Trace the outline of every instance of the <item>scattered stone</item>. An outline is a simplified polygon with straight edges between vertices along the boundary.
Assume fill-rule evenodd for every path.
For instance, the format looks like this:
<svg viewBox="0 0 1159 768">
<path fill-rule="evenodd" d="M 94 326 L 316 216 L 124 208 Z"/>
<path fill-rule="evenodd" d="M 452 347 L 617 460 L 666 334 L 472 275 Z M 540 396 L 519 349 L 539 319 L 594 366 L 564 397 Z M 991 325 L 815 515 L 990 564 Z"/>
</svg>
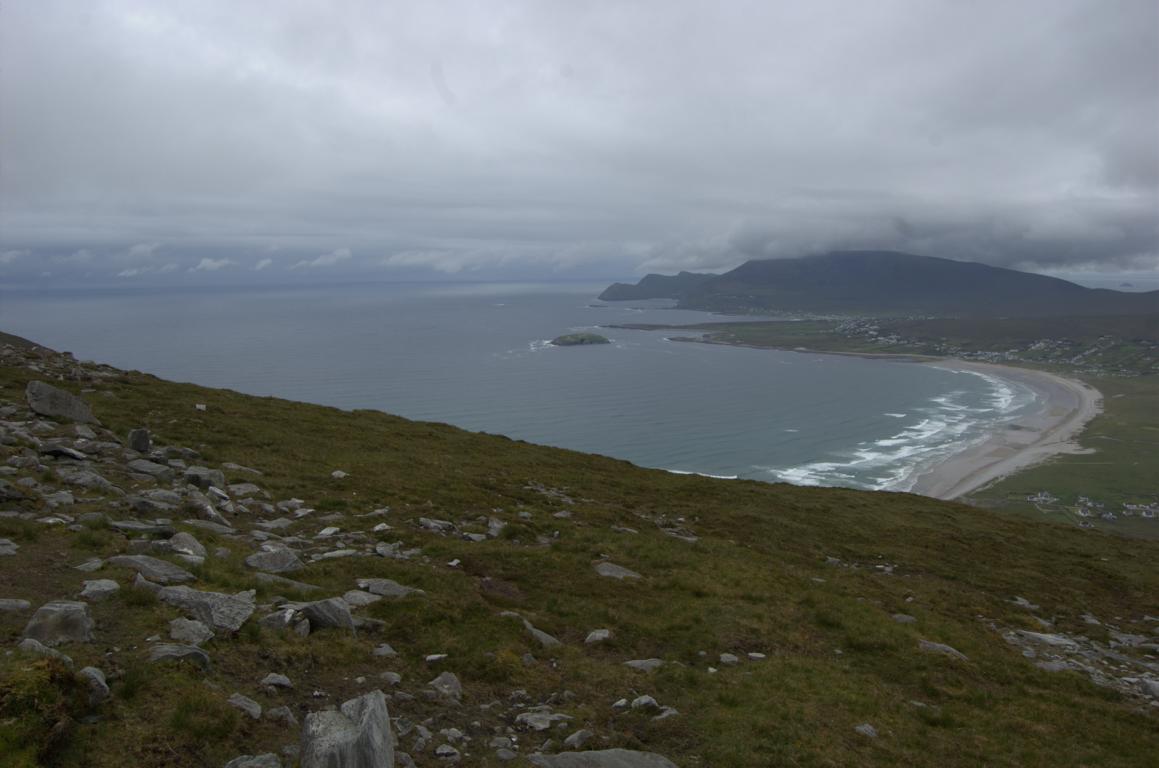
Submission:
<svg viewBox="0 0 1159 768">
<path fill-rule="evenodd" d="M 169 562 L 145 555 L 119 555 L 107 559 L 110 565 L 132 568 L 145 578 L 156 583 L 166 584 L 172 582 L 178 582 L 191 581 L 195 579 L 193 574 Z"/>
<path fill-rule="evenodd" d="M 656 699 L 649 695 L 641 695 L 631 701 L 630 707 L 634 710 L 654 710 L 659 709 L 659 705 Z"/>
<path fill-rule="evenodd" d="M 10 540 L 5 538 L 0 538 L 0 556 L 15 556 L 19 550 L 19 546 Z"/>
<path fill-rule="evenodd" d="M 440 696 L 445 699 L 451 700 L 457 703 L 460 701 L 462 693 L 462 686 L 457 676 L 453 672 L 446 671 L 441 673 L 427 684 L 432 689 Z"/>
<path fill-rule="evenodd" d="M 435 754 L 438 758 L 449 761 L 458 761 L 461 757 L 460 752 L 449 744 L 442 744 L 435 749 Z"/>
<path fill-rule="evenodd" d="M 283 674 L 275 673 L 269 673 L 261 681 L 262 686 L 288 689 L 292 689 L 293 685 L 289 678 Z"/>
<path fill-rule="evenodd" d="M 265 753 L 256 756 L 244 755 L 237 757 L 225 764 L 224 768 L 282 768 L 282 764 L 276 754 L 272 753 Z"/>
<path fill-rule="evenodd" d="M 301 570 L 304 566 L 295 552 L 284 546 L 280 545 L 275 546 L 265 545 L 262 550 L 249 556 L 245 560 L 246 565 L 257 570 L 279 574 Z"/>
<path fill-rule="evenodd" d="M 658 658 L 650 658 L 648 659 L 624 661 L 624 665 L 638 671 L 649 672 L 653 671 L 663 666 L 665 662 Z"/>
<path fill-rule="evenodd" d="M 396 686 L 400 684 L 402 680 L 401 675 L 395 672 L 389 671 L 380 673 L 379 678 L 391 686 Z"/>
<path fill-rule="evenodd" d="M 897 614 L 893 614 L 891 618 L 895 622 L 901 624 L 912 624 L 918 622 L 915 616 L 899 613 Z"/>
<path fill-rule="evenodd" d="M 80 398 L 68 392 L 41 381 L 30 381 L 26 388 L 26 398 L 29 408 L 38 415 L 80 423 L 99 424 L 88 405 Z"/>
<path fill-rule="evenodd" d="M 152 449 L 152 442 L 151 435 L 148 429 L 144 428 L 137 428 L 130 431 L 128 434 L 127 444 L 130 449 L 143 454 L 149 453 Z"/>
<path fill-rule="evenodd" d="M 869 738 L 877 738 L 878 734 L 875 728 L 870 723 L 863 723 L 855 726 L 854 730 L 859 734 Z"/>
<path fill-rule="evenodd" d="M 945 655 L 964 661 L 968 661 L 968 657 L 957 650 L 948 645 L 929 641 L 923 639 L 919 641 L 919 649 L 925 652 L 934 653 Z"/>
<path fill-rule="evenodd" d="M 234 692 L 227 701 L 230 705 L 240 710 L 254 720 L 260 720 L 263 708 L 257 702 L 239 693 Z"/>
<path fill-rule="evenodd" d="M 338 628 L 349 629 L 353 632 L 355 628 L 354 621 L 347 604 L 340 598 L 331 598 L 305 604 L 300 607 L 301 613 L 309 623 L 310 629 L 314 630 L 330 628 Z"/>
<path fill-rule="evenodd" d="M 631 570 L 609 562 L 601 562 L 595 565 L 595 569 L 598 575 L 619 580 L 632 579 L 641 579 L 641 575 Z"/>
<path fill-rule="evenodd" d="M 255 610 L 253 591 L 242 592 L 232 596 L 220 593 L 201 591 L 184 586 L 163 587 L 158 593 L 158 599 L 187 612 L 213 629 L 234 632 L 238 631 Z"/>
<path fill-rule="evenodd" d="M 734 654 L 725 652 L 720 654 L 719 659 L 720 663 L 723 665 L 733 666 L 739 663 L 739 658 Z"/>
<path fill-rule="evenodd" d="M 104 561 L 99 558 L 92 558 L 74 567 L 77 570 L 84 572 L 93 572 L 103 567 Z"/>
<path fill-rule="evenodd" d="M 208 671 L 211 667 L 211 662 L 207 653 L 201 649 L 193 646 L 174 644 L 157 644 L 150 649 L 150 662 L 173 661 L 190 661 L 204 671 Z"/>
<path fill-rule="evenodd" d="M 516 726 L 524 730 L 539 732 L 548 730 L 556 723 L 571 720 L 571 716 L 561 713 L 555 713 L 548 710 L 544 707 L 538 707 L 531 710 L 526 711 L 516 716 L 515 721 Z"/>
<path fill-rule="evenodd" d="M 94 624 L 87 603 L 67 601 L 54 601 L 40 607 L 25 627 L 23 634 L 25 638 L 34 639 L 50 647 L 65 643 L 87 643 L 92 641 L 92 631 Z"/>
<path fill-rule="evenodd" d="M 183 644 L 198 646 L 213 638 L 215 634 L 210 628 L 200 621 L 181 618 L 170 621 L 169 638 Z"/>
<path fill-rule="evenodd" d="M 212 487 L 222 488 L 226 487 L 225 477 L 222 471 L 200 466 L 187 467 L 183 474 L 183 480 L 187 483 L 205 491 Z"/>
<path fill-rule="evenodd" d="M 611 749 L 598 751 L 568 752 L 552 755 L 531 755 L 528 759 L 531 765 L 537 768 L 678 768 L 675 764 L 659 754 L 622 749 Z"/>
<path fill-rule="evenodd" d="M 79 596 L 82 599 L 90 601 L 100 601 L 105 599 L 118 591 L 120 587 L 116 581 L 109 579 L 99 579 L 97 580 L 87 580 L 83 582 L 83 587 Z"/>
<path fill-rule="evenodd" d="M 4 598 L 0 600 L 0 613 L 8 613 L 21 612 L 31 609 L 31 602 L 21 599 Z"/>
<path fill-rule="evenodd" d="M 84 668 L 79 671 L 78 676 L 84 679 L 89 689 L 89 695 L 88 702 L 90 706 L 100 705 L 110 697 L 110 690 L 105 675 L 100 669 L 90 666 Z"/>
<path fill-rule="evenodd" d="M 255 574 L 255 579 L 260 582 L 279 586 L 288 589 L 306 592 L 316 591 L 320 589 L 318 586 L 297 581 L 269 573 L 260 572 Z"/>
<path fill-rule="evenodd" d="M 766 659 L 766 654 L 757 652 L 750 652 L 746 655 L 750 661 L 762 661 Z"/>
<path fill-rule="evenodd" d="M 342 703 L 340 711 L 332 710 L 311 713 L 307 715 L 301 738 L 300 753 L 300 768 L 388 768 L 394 765 L 395 758 L 391 725 L 384 694 L 381 689 Z"/>
<path fill-rule="evenodd" d="M 1012 601 L 1016 605 L 1025 609 L 1033 611 L 1038 610 L 1040 606 L 1032 603 L 1024 598 L 1019 596 L 1015 596 Z"/>
<path fill-rule="evenodd" d="M 184 532 L 179 532 L 170 538 L 169 543 L 173 551 L 202 558 L 206 557 L 207 553 L 206 549 L 195 537 L 188 533 Z"/>
<path fill-rule="evenodd" d="M 585 644 L 588 645 L 596 644 L 608 641 L 612 638 L 612 632 L 608 629 L 595 629 L 590 632 L 585 639 Z"/>
<path fill-rule="evenodd" d="M 359 590 L 350 590 L 344 594 L 342 598 L 352 608 L 364 607 L 371 604 L 383 600 L 382 596 Z"/>
<path fill-rule="evenodd" d="M 1056 634 L 1038 633 L 1019 629 L 1016 633 L 1024 638 L 1047 646 L 1071 649 L 1077 648 L 1078 644 L 1076 641 L 1063 635 Z"/>
<path fill-rule="evenodd" d="M 579 750 L 583 748 L 594 735 L 592 731 L 585 729 L 581 729 L 568 736 L 564 741 L 564 748 L 570 750 Z"/>
<path fill-rule="evenodd" d="M 41 656 L 52 658 L 59 660 L 67 666 L 71 668 L 73 663 L 72 659 L 66 655 L 52 648 L 48 647 L 39 641 L 32 638 L 25 638 L 16 646 L 22 651 Z"/>
<path fill-rule="evenodd" d="M 109 523 L 110 527 L 127 534 L 132 534 L 169 537 L 174 535 L 175 531 L 172 525 L 167 522 L 149 522 L 137 520 L 116 520 Z"/>
<path fill-rule="evenodd" d="M 129 462 L 127 466 L 131 472 L 151 477 L 160 482 L 168 482 L 172 480 L 174 476 L 174 471 L 171 467 L 145 459 L 136 459 Z"/>
<path fill-rule="evenodd" d="M 343 479 L 349 476 L 348 473 L 341 470 L 334 470 L 330 475 L 332 479 L 339 480 Z"/>
<path fill-rule="evenodd" d="M 423 590 L 402 585 L 395 581 L 383 578 L 365 578 L 357 580 L 357 584 L 360 588 L 373 594 L 388 597 L 404 597 L 411 594 L 426 594 Z"/>
<path fill-rule="evenodd" d="M 294 727 L 298 727 L 298 721 L 296 717 L 288 706 L 283 705 L 276 707 L 265 709 L 264 715 L 265 719 L 283 723 L 288 726 Z"/>
<path fill-rule="evenodd" d="M 398 656 L 398 654 L 389 643 L 384 643 L 379 645 L 374 649 L 373 654 L 374 656 L 379 657 L 393 658 Z"/>
</svg>

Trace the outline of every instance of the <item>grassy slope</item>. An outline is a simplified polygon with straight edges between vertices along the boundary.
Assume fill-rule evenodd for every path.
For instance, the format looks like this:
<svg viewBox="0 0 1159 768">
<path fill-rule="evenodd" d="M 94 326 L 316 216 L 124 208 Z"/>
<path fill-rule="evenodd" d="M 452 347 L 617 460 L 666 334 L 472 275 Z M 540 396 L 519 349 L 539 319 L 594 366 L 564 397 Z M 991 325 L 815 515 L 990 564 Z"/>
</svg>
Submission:
<svg viewBox="0 0 1159 768">
<path fill-rule="evenodd" d="M 234 690 L 249 692 L 268 706 L 282 702 L 253 694 L 254 682 L 268 671 L 284 671 L 296 681 L 292 705 L 317 708 L 307 692 L 320 688 L 334 701 L 364 690 L 353 678 L 391 668 L 404 674 L 404 689 L 415 691 L 436 673 L 422 665 L 421 655 L 441 651 L 464 681 L 468 710 L 523 687 L 536 699 L 567 688 L 577 697 L 562 709 L 615 744 L 655 749 L 686 765 L 1146 765 L 1159 748 L 1155 715 L 1075 674 L 1040 672 L 987 625 L 1039 628 L 1010 598 L 1025 595 L 1069 632 L 1100 633 L 1077 618 L 1087 610 L 1143 632 L 1142 615 L 1159 613 L 1159 545 L 1001 517 L 983 510 L 911 496 L 722 481 L 643 470 L 619 461 L 530 445 L 370 412 L 351 412 L 165 382 L 133 373 L 88 396 L 101 420 L 120 433 L 143 423 L 168 443 L 196 447 L 210 464 L 231 461 L 263 469 L 262 484 L 279 498 L 299 496 L 322 511 L 361 513 L 389 503 L 393 538 L 424 548 L 431 564 L 357 558 L 312 565 L 299 577 L 340 595 L 359 576 L 385 576 L 426 589 L 430 597 L 372 606 L 365 613 L 388 623 L 383 637 L 351 639 L 325 633 L 304 639 L 275 636 L 250 624 L 237 638 L 208 644 L 216 666 L 207 679 L 189 669 L 145 667 L 143 640 L 176 614 L 130 591 L 96 608 L 99 643 L 68 649 L 80 665 L 93 662 L 121 672 L 109 716 L 64 738 L 54 759 L 61 765 L 218 765 L 238 753 L 275 749 L 293 738 L 268 723 L 244 722 L 220 702 Z M 0 563 L 0 595 L 42 600 L 73 594 L 85 576 L 68 566 L 118 548 L 119 535 L 99 527 L 80 536 L 2 520 L 0 534 L 22 542 L 23 569 Z M 409 522 L 420 515 L 460 520 L 488 514 L 510 521 L 506 537 L 477 545 L 420 531 Z M 200 588 L 242 589 L 253 583 L 240 563 L 249 545 L 197 532 L 206 546 L 225 545 L 235 554 L 200 571 Z M 683 713 L 663 722 L 611 712 L 612 700 L 646 692 Z M 538 650 L 515 622 L 495 616 L 514 607 L 567 645 L 554 654 Z M 709 674 L 699 653 L 763 651 L 769 660 Z M 643 583 L 625 584 L 596 577 L 590 563 L 604 555 L 645 575 Z M 950 644 L 970 656 L 968 663 L 916 652 L 919 637 Z M 563 490 L 576 500 L 571 520 L 551 516 L 565 505 L 526 486 L 532 482 Z M 679 517 L 702 538 L 691 544 L 666 536 L 653 523 Z M 677 662 L 650 676 L 628 672 L 618 662 L 654 656 Z M 0 658 L 8 697 L 31 672 L 22 661 Z M 25 370 L 0 369 L 1 390 L 14 400 L 29 375 Z M 609 647 L 585 648 L 581 640 L 594 627 L 611 627 L 617 638 Z M 506 599 L 480 590 L 480 576 L 503 579 L 516 587 Z M 372 658 L 368 649 L 385 638 L 402 656 L 389 664 Z M 0 638 L 14 642 L 24 621 L 0 614 Z M 336 525 L 367 531 L 377 520 L 350 517 Z M 852 730 L 867 720 L 883 735 L 872 742 Z M 889 619 L 896 611 L 915 615 L 919 623 L 904 626 Z M 419 699 L 412 706 L 438 718 L 440 709 Z M 298 526 L 308 536 L 324 524 L 313 518 Z M 471 764 L 487 764 L 488 749 L 475 749 Z M 639 535 L 614 533 L 612 524 L 639 528 Z M 557 532 L 551 546 L 535 546 L 536 537 Z M 530 667 L 518 661 L 528 651 L 542 659 Z M 828 555 L 860 568 L 825 565 Z M 329 478 L 333 468 L 351 473 L 341 482 Z M 873 566 L 897 564 L 891 576 Z"/>
</svg>

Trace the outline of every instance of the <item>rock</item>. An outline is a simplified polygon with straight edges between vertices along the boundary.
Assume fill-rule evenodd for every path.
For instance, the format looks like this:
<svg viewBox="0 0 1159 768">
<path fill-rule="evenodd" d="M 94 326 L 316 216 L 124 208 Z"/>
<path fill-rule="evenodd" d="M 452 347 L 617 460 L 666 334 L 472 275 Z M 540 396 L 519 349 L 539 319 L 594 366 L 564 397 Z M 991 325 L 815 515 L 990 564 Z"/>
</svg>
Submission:
<svg viewBox="0 0 1159 768">
<path fill-rule="evenodd" d="M 52 418 L 81 423 L 99 424 L 88 405 L 77 396 L 41 381 L 30 381 L 26 388 L 26 397 L 29 408 L 35 413 Z"/>
<path fill-rule="evenodd" d="M 1144 693 L 1151 698 L 1159 699 L 1159 679 L 1140 679 L 1140 685 Z"/>
<path fill-rule="evenodd" d="M 19 546 L 10 540 L 5 538 L 0 538 L 0 556 L 15 556 L 19 550 Z"/>
<path fill-rule="evenodd" d="M 360 588 L 373 594 L 388 597 L 404 597 L 411 594 L 425 594 L 424 590 L 404 586 L 393 580 L 382 578 L 357 579 L 357 584 Z"/>
<path fill-rule="evenodd" d="M 398 654 L 389 643 L 382 643 L 373 650 L 373 655 L 377 657 L 385 657 L 390 658 L 397 657 Z"/>
<path fill-rule="evenodd" d="M 441 744 L 436 748 L 435 753 L 436 757 L 445 760 L 455 762 L 459 760 L 461 756 L 459 751 L 450 745 L 448 744 Z"/>
<path fill-rule="evenodd" d="M 515 725 L 523 730 L 541 732 L 549 729 L 556 723 L 572 719 L 569 715 L 547 711 L 542 706 L 519 714 L 515 717 Z"/>
<path fill-rule="evenodd" d="M 435 678 L 428 683 L 428 687 L 432 688 L 438 695 L 445 699 L 451 700 L 457 703 L 461 700 L 462 686 L 457 676 L 453 672 L 446 671 L 441 673 Z"/>
<path fill-rule="evenodd" d="M 78 676 L 84 679 L 88 686 L 89 690 L 89 696 L 88 701 L 91 707 L 104 702 L 110 697 L 110 690 L 105 675 L 100 669 L 89 666 L 80 670 Z"/>
<path fill-rule="evenodd" d="M 66 655 L 52 648 L 48 647 L 39 641 L 32 638 L 25 638 L 17 646 L 21 651 L 45 657 L 57 659 L 67 666 L 71 668 L 73 663 L 72 659 Z"/>
<path fill-rule="evenodd" d="M 237 632 L 255 611 L 254 594 L 247 591 L 232 596 L 220 593 L 199 591 L 185 586 L 163 587 L 158 593 L 158 597 L 161 601 L 179 608 L 214 629 L 229 632 Z"/>
<path fill-rule="evenodd" d="M 891 618 L 894 622 L 902 624 L 909 624 L 916 623 L 917 619 L 911 615 L 898 613 L 899 614 L 893 614 Z"/>
<path fill-rule="evenodd" d="M 36 612 L 26 626 L 23 633 L 24 637 L 36 640 L 48 646 L 54 646 L 64 643 L 85 643 L 92 642 L 92 631 L 94 623 L 89 613 L 89 606 L 84 602 L 54 601 L 41 606 Z"/>
<path fill-rule="evenodd" d="M 318 586 L 309 584 L 268 573 L 260 572 L 255 575 L 255 579 L 260 582 L 274 585 L 288 589 L 306 592 L 316 591 L 320 589 Z"/>
<path fill-rule="evenodd" d="M 257 570 L 272 573 L 284 573 L 297 571 L 303 568 L 303 564 L 295 552 L 283 546 L 267 546 L 260 551 L 251 555 L 244 560 L 246 565 Z"/>
<path fill-rule="evenodd" d="M 270 673 L 265 676 L 260 683 L 264 686 L 289 689 L 293 689 L 293 684 L 287 676 L 277 673 Z"/>
<path fill-rule="evenodd" d="M 739 658 L 735 655 L 731 653 L 721 653 L 719 657 L 720 664 L 731 666 L 739 663 Z"/>
<path fill-rule="evenodd" d="M 635 710 L 654 710 L 659 709 L 659 705 L 656 699 L 649 695 L 642 695 L 632 700 L 630 707 Z"/>
<path fill-rule="evenodd" d="M 132 450 L 145 454 L 149 453 L 152 449 L 152 444 L 151 435 L 148 429 L 144 428 L 137 428 L 132 430 L 128 434 L 127 445 Z"/>
<path fill-rule="evenodd" d="M 175 530 L 170 523 L 147 522 L 136 520 L 116 520 L 109 523 L 110 527 L 127 534 L 134 534 L 169 537 L 174 535 Z"/>
<path fill-rule="evenodd" d="M 607 562 L 601 562 L 595 565 L 595 569 L 598 575 L 619 580 L 632 579 L 641 579 L 641 575 L 629 569 Z"/>
<path fill-rule="evenodd" d="M 139 474 L 145 475 L 153 478 L 160 482 L 168 482 L 172 480 L 175 474 L 171 467 L 145 459 L 136 459 L 129 462 L 127 466 L 130 471 Z"/>
<path fill-rule="evenodd" d="M 179 532 L 173 536 L 169 541 L 171 548 L 176 552 L 203 558 L 207 556 L 207 550 L 195 537 L 188 533 L 184 532 Z"/>
<path fill-rule="evenodd" d="M 584 641 L 586 645 L 590 645 L 604 642 L 610 640 L 612 637 L 612 632 L 607 629 L 595 629 L 588 634 Z"/>
<path fill-rule="evenodd" d="M 99 579 L 97 580 L 87 580 L 83 582 L 83 587 L 79 596 L 82 599 L 92 601 L 101 601 L 112 595 L 120 589 L 119 585 L 116 581 L 108 579 Z"/>
<path fill-rule="evenodd" d="M 187 484 L 193 485 L 202 490 L 207 490 L 211 487 L 224 488 L 226 484 L 224 473 L 220 470 L 213 469 L 201 466 L 193 466 L 185 469 L 182 478 Z"/>
<path fill-rule="evenodd" d="M 263 708 L 257 702 L 239 693 L 235 693 L 231 695 L 227 701 L 230 705 L 240 710 L 254 720 L 260 720 Z"/>
<path fill-rule="evenodd" d="M 638 671 L 649 672 L 653 671 L 664 665 L 664 661 L 657 658 L 649 658 L 651 659 L 633 660 L 624 662 L 624 665 Z"/>
<path fill-rule="evenodd" d="M 154 582 L 164 584 L 175 582 L 193 581 L 195 578 L 193 574 L 169 562 L 144 555 L 119 555 L 108 559 L 108 564 L 134 569 L 145 578 Z"/>
<path fill-rule="evenodd" d="M 171 620 L 169 638 L 183 644 L 199 646 L 215 636 L 214 632 L 201 621 L 182 618 Z"/>
<path fill-rule="evenodd" d="M 383 600 L 382 596 L 359 590 L 351 590 L 343 594 L 342 599 L 352 608 L 364 607 L 371 604 Z"/>
<path fill-rule="evenodd" d="M 658 754 L 624 749 L 579 752 L 567 752 L 555 755 L 531 755 L 528 759 L 531 765 L 537 768 L 678 768 L 675 764 Z"/>
<path fill-rule="evenodd" d="M 870 723 L 863 723 L 855 726 L 854 730 L 859 734 L 869 738 L 877 738 L 878 734 L 875 728 Z"/>
<path fill-rule="evenodd" d="M 395 672 L 388 671 L 386 672 L 380 673 L 380 679 L 392 686 L 396 686 L 400 684 L 402 680 L 401 675 Z"/>
<path fill-rule="evenodd" d="M 324 600 L 316 601 L 302 605 L 299 610 L 309 622 L 311 630 L 331 628 L 340 628 L 349 629 L 353 632 L 355 628 L 354 622 L 348 606 L 341 598 L 331 598 Z"/>
<path fill-rule="evenodd" d="M 30 609 L 31 605 L 28 600 L 5 598 L 0 600 L 0 613 L 5 613 L 22 612 Z"/>
<path fill-rule="evenodd" d="M 503 762 L 508 762 L 517 758 L 518 754 L 510 749 L 505 747 L 496 750 L 496 758 Z"/>
<path fill-rule="evenodd" d="M 569 750 L 579 750 L 583 748 L 594 735 L 592 731 L 585 729 L 581 729 L 568 736 L 564 741 L 564 747 Z"/>
<path fill-rule="evenodd" d="M 282 764 L 276 754 L 272 753 L 265 753 L 257 756 L 245 755 L 234 758 L 224 765 L 224 768 L 282 768 Z"/>
<path fill-rule="evenodd" d="M 340 480 L 345 478 L 349 476 L 347 472 L 340 470 L 334 470 L 330 475 L 332 479 Z"/>
<path fill-rule="evenodd" d="M 1040 633 L 1023 630 L 1017 630 L 1017 634 L 1026 639 L 1037 643 L 1053 647 L 1068 648 L 1072 649 L 1078 646 L 1076 641 L 1063 635 L 1055 634 Z"/>
<path fill-rule="evenodd" d="M 208 671 L 211 667 L 211 662 L 207 653 L 199 648 L 193 646 L 174 644 L 158 644 L 151 648 L 149 660 L 153 662 L 170 661 L 190 661 L 204 671 Z"/>
<path fill-rule="evenodd" d="M 960 660 L 967 661 L 968 657 L 950 646 L 944 644 L 928 641 L 923 639 L 919 641 L 919 649 L 925 652 L 936 653 L 949 656 Z"/>
<path fill-rule="evenodd" d="M 283 723 L 285 725 L 292 727 L 297 727 L 299 722 L 289 707 L 285 705 L 266 709 L 264 713 L 265 719 Z"/>
<path fill-rule="evenodd" d="M 392 730 L 385 697 L 380 689 L 341 704 L 341 711 L 329 710 L 311 713 L 306 716 L 300 744 L 300 768 L 393 768 L 395 760 Z"/>
</svg>

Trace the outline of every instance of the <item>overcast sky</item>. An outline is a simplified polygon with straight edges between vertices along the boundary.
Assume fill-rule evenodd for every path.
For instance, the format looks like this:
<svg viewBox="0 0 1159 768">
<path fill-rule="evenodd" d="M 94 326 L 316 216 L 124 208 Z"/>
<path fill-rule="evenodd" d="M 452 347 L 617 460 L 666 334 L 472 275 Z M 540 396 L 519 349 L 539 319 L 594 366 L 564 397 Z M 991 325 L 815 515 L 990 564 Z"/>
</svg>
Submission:
<svg viewBox="0 0 1159 768">
<path fill-rule="evenodd" d="M 560 2 L 409 2 L 5 0 L 0 6 L 0 275 L 9 280 L 282 280 L 338 276 L 615 276 L 682 269 L 720 270 L 753 258 L 786 257 L 835 248 L 882 247 L 1032 269 L 1159 270 L 1159 4 L 1153 0 L 937 0 Z"/>
</svg>

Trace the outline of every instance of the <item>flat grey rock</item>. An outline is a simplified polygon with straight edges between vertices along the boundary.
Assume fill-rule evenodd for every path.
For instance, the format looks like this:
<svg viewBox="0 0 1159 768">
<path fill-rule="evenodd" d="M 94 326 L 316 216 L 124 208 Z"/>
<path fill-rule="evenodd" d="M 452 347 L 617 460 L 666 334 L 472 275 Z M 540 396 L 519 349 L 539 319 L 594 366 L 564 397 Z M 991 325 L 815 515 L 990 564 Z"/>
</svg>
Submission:
<svg viewBox="0 0 1159 768">
<path fill-rule="evenodd" d="M 919 649 L 925 652 L 939 654 L 949 656 L 960 660 L 967 661 L 968 657 L 957 650 L 948 645 L 925 640 L 919 640 Z"/>
<path fill-rule="evenodd" d="M 215 636 L 213 631 L 201 621 L 182 618 L 171 620 L 169 638 L 185 645 L 199 646 L 211 639 Z"/>
<path fill-rule="evenodd" d="M 183 474 L 183 480 L 187 483 L 195 486 L 202 490 L 206 490 L 211 487 L 224 488 L 226 487 L 225 477 L 223 471 L 200 466 L 193 466 L 186 469 Z"/>
<path fill-rule="evenodd" d="M 355 627 L 353 619 L 348 606 L 342 598 L 331 598 L 304 604 L 298 609 L 309 622 L 311 630 L 331 628 L 344 628 L 353 631 Z"/>
<path fill-rule="evenodd" d="M 153 662 L 172 661 L 190 661 L 204 671 L 208 671 L 211 667 L 210 658 L 206 652 L 197 647 L 177 644 L 159 644 L 151 647 L 149 660 Z"/>
<path fill-rule="evenodd" d="M 127 534 L 135 534 L 153 536 L 173 536 L 176 530 L 170 523 L 161 523 L 136 520 L 116 520 L 109 523 L 110 527 Z"/>
<path fill-rule="evenodd" d="M 351 590 L 343 594 L 343 598 L 352 608 L 363 607 L 382 600 L 383 596 L 360 590 Z"/>
<path fill-rule="evenodd" d="M 261 681 L 262 685 L 279 688 L 292 689 L 293 685 L 289 678 L 285 675 L 277 673 L 269 673 Z"/>
<path fill-rule="evenodd" d="M 4 598 L 0 600 L 0 612 L 7 613 L 28 611 L 31 607 L 31 602 L 21 599 Z"/>
<path fill-rule="evenodd" d="M 624 749 L 611 749 L 595 751 L 567 752 L 555 755 L 531 755 L 528 759 L 531 765 L 540 768 L 678 768 L 674 763 L 658 754 Z"/>
<path fill-rule="evenodd" d="M 286 547 L 276 547 L 262 550 L 249 556 L 245 560 L 246 565 L 257 570 L 272 573 L 286 573 L 301 570 L 304 566 L 296 553 Z"/>
<path fill-rule="evenodd" d="M 586 645 L 590 645 L 605 642 L 612 638 L 612 632 L 608 629 L 596 629 L 589 632 L 584 641 Z"/>
<path fill-rule="evenodd" d="M 145 555 L 118 555 L 108 559 L 107 563 L 111 565 L 131 568 L 150 581 L 162 584 L 177 582 L 193 581 L 195 578 L 193 574 L 169 562 Z"/>
<path fill-rule="evenodd" d="M 100 669 L 91 666 L 83 668 L 79 671 L 78 676 L 84 680 L 88 686 L 89 690 L 89 705 L 97 705 L 107 700 L 110 696 L 110 690 L 105 675 Z"/>
<path fill-rule="evenodd" d="M 169 541 L 171 548 L 176 552 L 203 558 L 207 556 L 207 550 L 193 535 L 186 532 L 179 532 L 172 536 Z"/>
<path fill-rule="evenodd" d="M 244 592 L 237 595 L 228 595 L 220 593 L 195 590 L 186 586 L 169 586 L 161 589 L 158 593 L 158 597 L 161 601 L 179 608 L 215 630 L 230 632 L 237 632 L 255 610 L 254 597 L 252 592 Z"/>
<path fill-rule="evenodd" d="M 227 701 L 233 707 L 241 711 L 252 719 L 257 720 L 261 719 L 262 711 L 262 706 L 255 701 L 239 693 L 235 693 L 231 695 Z"/>
<path fill-rule="evenodd" d="M 81 599 L 89 601 L 100 601 L 105 599 L 117 592 L 120 588 L 119 584 L 115 581 L 110 579 L 84 580 L 82 590 L 79 596 Z"/>
<path fill-rule="evenodd" d="M 25 392 L 28 406 L 34 413 L 52 418 L 79 423 L 99 423 L 84 400 L 68 392 L 41 381 L 30 381 Z"/>
<path fill-rule="evenodd" d="M 65 643 L 84 643 L 91 642 L 94 623 L 89 613 L 89 607 L 86 603 L 69 601 L 54 601 L 41 606 L 32 617 L 22 633 L 24 637 L 36 640 L 50 647 Z"/>
<path fill-rule="evenodd" d="M 23 652 L 59 660 L 67 666 L 71 668 L 73 663 L 72 659 L 66 655 L 32 638 L 25 638 L 16 646 Z"/>
<path fill-rule="evenodd" d="M 282 764 L 277 755 L 273 753 L 265 753 L 258 755 L 244 755 L 234 758 L 224 765 L 224 768 L 282 768 Z"/>
<path fill-rule="evenodd" d="M 595 565 L 595 570 L 598 575 L 619 580 L 632 579 L 641 579 L 641 575 L 627 568 L 608 562 L 601 562 Z"/>
<path fill-rule="evenodd" d="M 664 665 L 664 661 L 658 658 L 652 658 L 648 659 L 624 661 L 624 665 L 638 671 L 650 672 L 655 670 Z"/>
<path fill-rule="evenodd" d="M 175 474 L 174 469 L 166 465 L 157 463 L 147 459 L 134 459 L 128 463 L 127 468 L 132 472 L 151 477 L 161 482 L 169 482 L 174 478 Z"/>
<path fill-rule="evenodd" d="M 402 585 L 390 579 L 380 578 L 365 578 L 356 580 L 359 588 L 376 595 L 387 597 L 404 597 L 411 594 L 426 594 L 423 590 Z"/>
<path fill-rule="evenodd" d="M 303 728 L 300 746 L 300 768 L 393 768 L 395 761 L 392 730 L 385 697 L 380 689 L 345 702 L 339 710 L 328 710 L 307 714 Z"/>
</svg>

